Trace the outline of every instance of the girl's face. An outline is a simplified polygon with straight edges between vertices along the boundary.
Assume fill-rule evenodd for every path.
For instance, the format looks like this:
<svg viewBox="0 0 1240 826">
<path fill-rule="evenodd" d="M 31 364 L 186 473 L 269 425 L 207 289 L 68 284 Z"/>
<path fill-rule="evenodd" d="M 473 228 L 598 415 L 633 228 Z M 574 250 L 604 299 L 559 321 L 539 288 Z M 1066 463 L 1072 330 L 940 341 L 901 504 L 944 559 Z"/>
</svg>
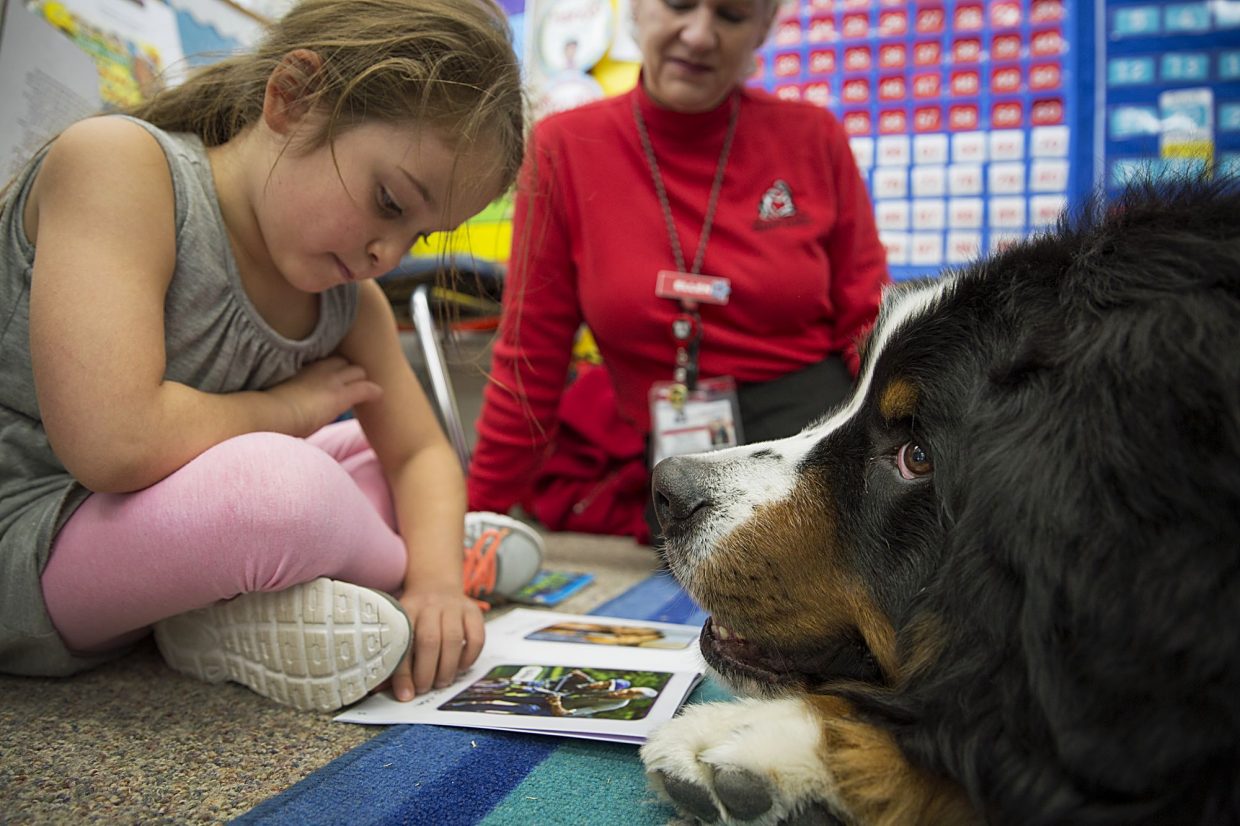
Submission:
<svg viewBox="0 0 1240 826">
<path fill-rule="evenodd" d="M 461 156 L 430 130 L 369 121 L 337 135 L 334 146 L 326 145 L 306 152 L 298 150 L 296 139 L 274 164 L 269 177 L 256 182 L 254 211 L 271 262 L 289 284 L 305 292 L 319 292 L 346 282 L 375 278 L 392 270 L 420 236 L 453 229 L 484 208 L 499 192 L 490 175 L 471 174 L 471 154 Z M 311 115 L 299 128 L 308 131 L 317 125 Z"/>
<path fill-rule="evenodd" d="M 680 112 L 700 112 L 714 109 L 744 80 L 751 68 L 753 54 L 765 39 L 771 25 L 777 0 L 633 0 L 636 40 L 642 53 L 644 86 L 652 98 L 664 107 Z"/>
</svg>

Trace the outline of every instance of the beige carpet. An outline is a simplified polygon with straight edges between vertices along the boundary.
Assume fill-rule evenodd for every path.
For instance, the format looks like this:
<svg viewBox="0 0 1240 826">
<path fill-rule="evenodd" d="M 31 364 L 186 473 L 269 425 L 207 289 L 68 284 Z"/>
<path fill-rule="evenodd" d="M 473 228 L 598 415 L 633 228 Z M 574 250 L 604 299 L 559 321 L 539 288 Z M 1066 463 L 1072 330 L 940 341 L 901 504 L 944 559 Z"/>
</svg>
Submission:
<svg viewBox="0 0 1240 826">
<path fill-rule="evenodd" d="M 331 722 L 331 715 L 297 712 L 277 705 L 235 684 L 209 686 L 170 671 L 149 640 L 128 656 L 90 672 L 62 680 L 0 677 L 0 824 L 39 823 L 219 823 L 237 817 L 382 731 L 379 727 L 363 727 Z M 658 563 L 652 550 L 627 540 L 571 534 L 549 534 L 546 568 L 595 572 L 597 581 L 555 609 L 585 613 L 653 573 Z"/>
</svg>

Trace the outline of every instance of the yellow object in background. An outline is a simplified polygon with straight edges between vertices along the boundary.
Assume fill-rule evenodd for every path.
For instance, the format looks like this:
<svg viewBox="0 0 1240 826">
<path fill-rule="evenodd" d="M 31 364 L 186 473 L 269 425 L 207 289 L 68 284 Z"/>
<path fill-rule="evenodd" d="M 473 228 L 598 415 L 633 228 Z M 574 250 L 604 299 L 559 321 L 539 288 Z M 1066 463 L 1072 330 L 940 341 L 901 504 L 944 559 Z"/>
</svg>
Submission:
<svg viewBox="0 0 1240 826">
<path fill-rule="evenodd" d="M 41 12 L 48 21 L 71 37 L 75 37 L 80 33 L 76 18 L 72 14 L 61 2 L 45 2 L 41 7 Z"/>
<path fill-rule="evenodd" d="M 639 74 L 640 64 L 635 62 L 623 62 L 613 61 L 609 56 L 605 56 L 590 72 L 602 87 L 606 95 L 610 97 L 627 92 L 635 86 Z"/>
<path fill-rule="evenodd" d="M 511 195 L 505 195 L 490 204 L 482 211 L 452 233 L 436 233 L 415 244 L 410 253 L 416 257 L 431 257 L 447 255 L 461 255 L 504 265 L 510 257 L 512 242 L 512 218 L 513 200 Z"/>
<path fill-rule="evenodd" d="M 586 362 L 597 365 L 602 363 L 602 357 L 591 331 L 587 326 L 582 325 L 579 329 L 574 341 L 572 352 L 574 362 Z"/>
</svg>

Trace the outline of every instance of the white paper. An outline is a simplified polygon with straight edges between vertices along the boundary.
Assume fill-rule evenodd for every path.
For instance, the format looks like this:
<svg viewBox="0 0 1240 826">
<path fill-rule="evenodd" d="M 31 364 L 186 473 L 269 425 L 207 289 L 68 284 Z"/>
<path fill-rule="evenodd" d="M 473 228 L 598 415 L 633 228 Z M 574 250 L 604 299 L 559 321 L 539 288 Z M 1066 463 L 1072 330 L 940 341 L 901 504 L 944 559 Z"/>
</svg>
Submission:
<svg viewBox="0 0 1240 826">
<path fill-rule="evenodd" d="M 946 256 L 947 262 L 951 264 L 970 263 L 979 256 L 981 248 L 981 232 L 951 231 L 947 233 L 946 245 L 947 249 Z"/>
<path fill-rule="evenodd" d="M 1044 127 L 1036 127 L 1031 130 L 1031 157 L 1064 157 L 1068 156 L 1069 138 L 1069 130 L 1067 126 L 1048 126 Z"/>
<path fill-rule="evenodd" d="M 910 263 L 917 266 L 936 266 L 943 264 L 943 234 L 935 232 L 913 232 L 911 236 Z"/>
<path fill-rule="evenodd" d="M 1022 197 L 1006 196 L 1004 197 L 994 197 L 988 200 L 989 225 L 993 228 L 1012 229 L 1020 229 L 1026 224 L 1026 200 Z"/>
<path fill-rule="evenodd" d="M 488 623 L 486 644 L 478 661 L 454 684 L 402 704 L 387 694 L 373 695 L 337 716 L 335 721 L 365 724 L 431 724 L 505 730 L 641 744 L 655 727 L 671 718 L 703 676 L 703 665 L 697 646 L 698 627 L 692 626 L 517 608 Z M 613 691 L 624 682 L 653 694 L 621 700 L 612 695 L 592 694 L 580 685 L 588 679 L 612 683 Z M 624 714 L 636 714 L 636 719 L 615 719 Z M 556 716 L 553 705 L 569 716 Z M 574 641 L 587 638 L 599 640 L 595 643 Z"/>
<path fill-rule="evenodd" d="M 1034 192 L 1051 192 L 1060 193 L 1066 191 L 1068 187 L 1069 166 L 1067 160 L 1053 159 L 1040 159 L 1032 162 L 1030 166 L 1030 190 Z"/>
<path fill-rule="evenodd" d="M 908 189 L 908 183 L 909 167 L 883 167 L 879 166 L 875 170 L 873 176 L 873 195 L 874 199 L 895 198 L 907 198 L 909 194 Z"/>
<path fill-rule="evenodd" d="M 910 211 L 909 200 L 879 200 L 875 205 L 875 213 L 877 228 L 881 231 L 892 230 L 892 231 L 909 229 Z"/>
<path fill-rule="evenodd" d="M 850 148 L 852 152 L 857 166 L 863 171 L 874 165 L 875 157 L 875 143 L 873 138 L 867 138 L 855 137 L 849 139 Z"/>
<path fill-rule="evenodd" d="M 912 171 L 912 193 L 914 197 L 932 197 L 945 195 L 947 190 L 947 174 L 945 166 L 933 166 L 913 166 Z"/>
<path fill-rule="evenodd" d="M 1026 165 L 1022 162 L 990 163 L 987 170 L 988 178 L 988 194 L 993 195 L 1006 194 L 1010 195 L 1024 192 Z"/>
<path fill-rule="evenodd" d="M 948 163 L 948 136 L 940 133 L 918 135 L 913 138 L 914 146 L 913 153 L 915 163 L 919 165 L 940 165 Z"/>
<path fill-rule="evenodd" d="M 989 139 L 990 145 L 990 161 L 1018 161 L 1023 159 L 1024 154 L 1025 136 L 1022 130 L 997 130 L 990 133 Z"/>
<path fill-rule="evenodd" d="M 905 232 L 880 231 L 880 240 L 885 249 L 889 266 L 900 266 L 908 264 L 909 256 L 909 235 Z"/>
<path fill-rule="evenodd" d="M 895 166 L 906 167 L 912 163 L 911 141 L 908 135 L 886 135 L 878 138 L 876 143 L 877 153 L 877 162 L 879 166 Z"/>
<path fill-rule="evenodd" d="M 941 199 L 917 199 L 912 202 L 912 229 L 917 230 L 943 230 L 946 226 L 946 203 Z"/>
<path fill-rule="evenodd" d="M 963 132 L 952 135 L 952 162 L 957 163 L 978 163 L 986 160 L 986 134 L 981 132 Z"/>
</svg>

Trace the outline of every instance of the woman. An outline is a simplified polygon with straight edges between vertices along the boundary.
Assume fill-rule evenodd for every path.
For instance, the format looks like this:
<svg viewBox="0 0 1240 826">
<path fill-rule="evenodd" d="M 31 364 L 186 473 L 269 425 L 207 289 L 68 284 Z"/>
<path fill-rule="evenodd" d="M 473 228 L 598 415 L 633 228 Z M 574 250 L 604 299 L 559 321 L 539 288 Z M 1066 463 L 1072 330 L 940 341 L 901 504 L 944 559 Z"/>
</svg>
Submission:
<svg viewBox="0 0 1240 826">
<path fill-rule="evenodd" d="M 607 482 L 633 476 L 616 470 L 645 459 L 645 443 L 654 457 L 791 435 L 845 397 L 858 364 L 853 341 L 873 320 L 887 272 L 868 197 L 840 124 L 821 107 L 779 100 L 742 85 L 777 13 L 777 0 L 633 0 L 635 31 L 643 59 L 639 82 L 632 92 L 548 117 L 537 126 L 525 164 L 515 210 L 514 242 L 503 324 L 496 346 L 468 483 L 471 507 L 505 511 L 521 500 L 554 529 L 590 530 L 590 510 L 626 512 L 606 529 L 644 539 L 647 475 L 623 491 Z M 528 494 L 555 434 L 573 337 L 582 321 L 592 330 L 615 392 L 617 417 L 593 452 L 606 457 L 577 478 L 543 475 L 532 501 Z M 564 407 L 605 421 L 607 390 L 584 403 L 569 396 Z M 569 503 L 567 519 L 548 519 L 540 504 L 553 499 Z M 582 452 L 579 445 L 555 443 L 553 453 Z"/>
</svg>

